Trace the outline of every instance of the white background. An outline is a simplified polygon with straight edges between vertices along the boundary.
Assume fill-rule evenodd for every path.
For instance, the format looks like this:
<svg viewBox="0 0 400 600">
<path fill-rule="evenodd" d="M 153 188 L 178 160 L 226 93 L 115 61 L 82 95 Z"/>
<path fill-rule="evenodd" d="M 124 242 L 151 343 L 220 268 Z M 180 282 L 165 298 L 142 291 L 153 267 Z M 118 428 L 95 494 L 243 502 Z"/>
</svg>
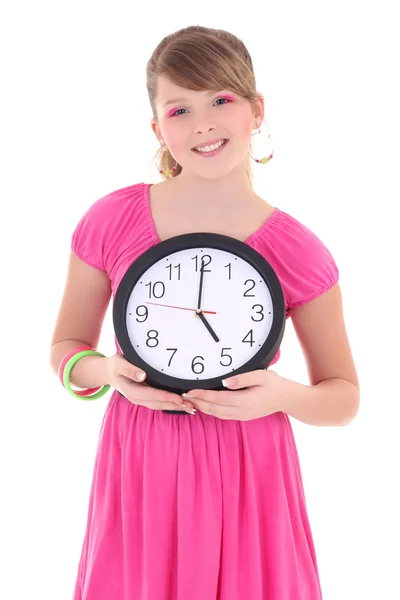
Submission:
<svg viewBox="0 0 400 600">
<path fill-rule="evenodd" d="M 84 211 L 98 198 L 135 182 L 160 180 L 148 167 L 159 145 L 150 128 L 151 113 L 145 86 L 145 65 L 160 38 L 182 27 L 195 24 L 227 29 L 242 38 L 252 55 L 259 89 L 265 96 L 266 114 L 274 144 L 274 159 L 267 165 L 256 165 L 256 191 L 270 203 L 293 215 L 316 233 L 331 251 L 339 267 L 347 328 L 361 384 L 361 410 L 356 420 L 348 427 L 313 427 L 292 419 L 300 459 L 325 600 L 399 599 L 399 418 L 398 351 L 399 168 L 398 22 L 394 15 L 395 3 L 292 1 L 240 3 L 167 3 L 156 0 L 138 6 L 133 2 L 45 1 L 5 4 L 0 13 L 1 75 L 1 292 L 0 541 L 0 597 L 5 599 L 71 600 L 86 523 L 90 484 L 100 426 L 110 394 L 95 402 L 80 402 L 64 391 L 49 366 L 50 342 L 64 286 L 71 234 Z M 289 320 L 276 370 L 284 376 L 308 384 L 304 359 Z M 99 349 L 108 356 L 114 352 L 111 313 L 107 314 Z"/>
</svg>

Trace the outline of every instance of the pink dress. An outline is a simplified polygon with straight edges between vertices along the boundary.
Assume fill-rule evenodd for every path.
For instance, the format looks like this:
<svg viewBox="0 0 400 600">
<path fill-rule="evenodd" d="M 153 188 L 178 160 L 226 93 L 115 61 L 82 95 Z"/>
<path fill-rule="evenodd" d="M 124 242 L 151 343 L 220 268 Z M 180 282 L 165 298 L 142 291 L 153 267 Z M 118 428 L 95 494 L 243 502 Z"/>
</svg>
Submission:
<svg viewBox="0 0 400 600">
<path fill-rule="evenodd" d="M 282 412 L 247 422 L 219 419 L 197 411 L 196 415 L 173 415 L 135 405 L 114 390 L 106 408 L 100 433 L 90 494 L 87 523 L 73 599 L 80 600 L 321 600 L 321 591 L 315 552 L 307 511 L 298 456 L 289 417 Z M 72 250 L 79 258 L 95 268 L 107 271 L 114 295 L 127 267 L 145 251 L 159 242 L 149 203 L 149 184 L 139 183 L 113 192 L 93 203 L 81 219 L 72 236 Z M 266 258 L 277 273 L 283 288 L 288 318 L 291 309 L 312 300 L 332 287 L 338 280 L 338 270 L 332 255 L 316 235 L 294 218 L 275 207 L 273 214 L 246 242 Z M 280 358 L 279 349 L 272 364 Z"/>
</svg>

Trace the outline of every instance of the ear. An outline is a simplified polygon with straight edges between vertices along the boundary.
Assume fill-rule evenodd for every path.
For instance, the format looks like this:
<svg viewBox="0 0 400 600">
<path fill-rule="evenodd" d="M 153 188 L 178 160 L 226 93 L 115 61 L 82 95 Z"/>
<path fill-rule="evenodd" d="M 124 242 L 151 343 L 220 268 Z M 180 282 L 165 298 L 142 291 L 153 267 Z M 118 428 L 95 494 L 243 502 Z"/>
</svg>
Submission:
<svg viewBox="0 0 400 600">
<path fill-rule="evenodd" d="M 161 132 L 159 127 L 158 122 L 154 117 L 151 121 L 151 127 L 159 142 L 163 145 L 164 143 Z"/>
<path fill-rule="evenodd" d="M 261 127 L 264 117 L 265 107 L 264 102 L 264 98 L 262 94 L 258 94 L 258 98 L 255 103 L 254 106 L 254 117 L 255 129 Z"/>
</svg>

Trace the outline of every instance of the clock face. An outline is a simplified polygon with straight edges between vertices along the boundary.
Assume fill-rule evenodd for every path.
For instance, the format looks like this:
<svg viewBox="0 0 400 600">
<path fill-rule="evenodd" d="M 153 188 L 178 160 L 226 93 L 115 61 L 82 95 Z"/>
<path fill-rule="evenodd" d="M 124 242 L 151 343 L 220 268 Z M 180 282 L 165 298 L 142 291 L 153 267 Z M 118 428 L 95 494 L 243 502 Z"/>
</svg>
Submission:
<svg viewBox="0 0 400 600">
<path fill-rule="evenodd" d="M 118 340 L 125 355 L 132 363 L 143 368 L 148 374 L 147 381 L 159 387 L 185 389 L 201 384 L 202 387 L 219 387 L 222 379 L 237 372 L 259 367 L 272 359 L 282 338 L 284 325 L 284 306 L 279 283 L 271 267 L 255 250 L 235 239 L 215 234 L 188 234 L 162 242 L 143 255 L 131 266 L 117 290 L 114 307 L 114 322 Z M 198 243 L 212 240 L 214 244 Z"/>
</svg>

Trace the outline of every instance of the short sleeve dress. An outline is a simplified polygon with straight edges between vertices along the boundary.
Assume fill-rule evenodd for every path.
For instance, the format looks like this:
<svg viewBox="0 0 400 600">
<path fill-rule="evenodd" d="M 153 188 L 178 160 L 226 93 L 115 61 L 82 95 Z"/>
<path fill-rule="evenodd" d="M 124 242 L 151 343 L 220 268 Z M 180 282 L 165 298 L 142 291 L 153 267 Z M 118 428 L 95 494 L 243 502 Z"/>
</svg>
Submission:
<svg viewBox="0 0 400 600">
<path fill-rule="evenodd" d="M 100 432 L 90 493 L 87 522 L 79 564 L 73 600 L 322 600 L 315 550 L 308 517 L 298 456 L 289 417 L 283 412 L 246 422 L 219 419 L 197 411 L 196 415 L 169 414 L 135 405 L 114 390 L 106 407 Z M 113 192 L 93 203 L 79 222 L 72 236 L 72 252 L 84 262 L 109 274 L 113 295 L 129 265 L 149 248 L 160 242 L 152 217 L 149 195 L 150 184 L 138 183 Z M 338 269 L 330 252 L 315 234 L 286 212 L 275 207 L 272 215 L 245 241 L 267 259 L 279 277 L 284 293 L 287 319 L 292 308 L 309 302 L 335 285 L 339 277 Z M 279 349 L 271 365 L 280 358 Z M 116 353 L 121 351 L 116 340 Z"/>
</svg>

